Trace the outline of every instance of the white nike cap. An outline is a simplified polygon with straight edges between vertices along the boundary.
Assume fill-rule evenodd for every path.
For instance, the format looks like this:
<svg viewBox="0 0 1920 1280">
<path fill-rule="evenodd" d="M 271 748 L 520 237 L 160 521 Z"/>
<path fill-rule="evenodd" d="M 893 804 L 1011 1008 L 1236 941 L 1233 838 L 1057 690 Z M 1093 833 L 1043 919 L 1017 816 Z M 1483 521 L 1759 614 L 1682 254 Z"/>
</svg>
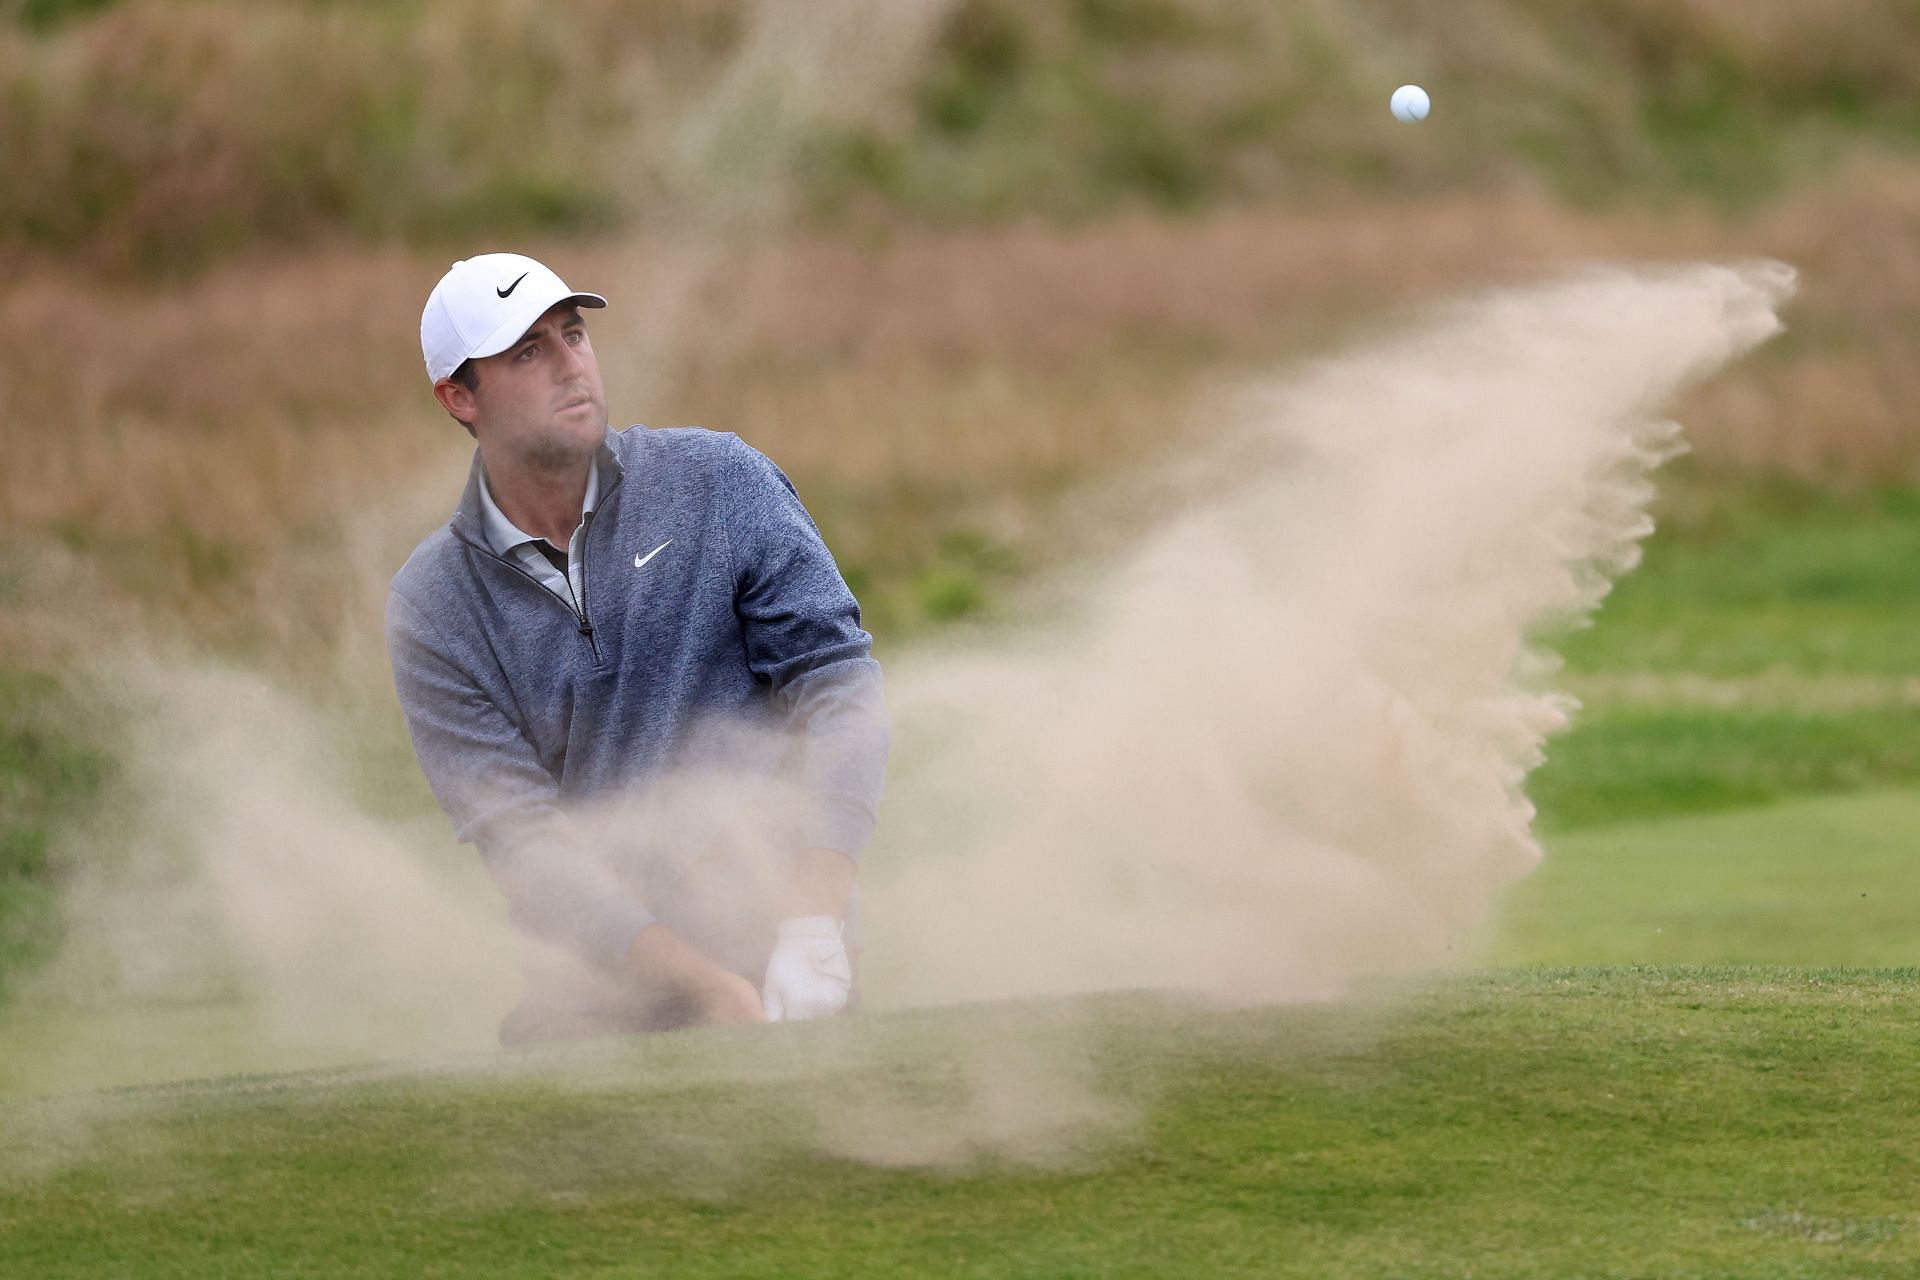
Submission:
<svg viewBox="0 0 1920 1280">
<path fill-rule="evenodd" d="M 451 374 L 465 360 L 498 354 L 514 344 L 551 306 L 570 300 L 583 307 L 604 308 L 608 301 L 598 294 L 572 291 L 554 272 L 533 258 L 511 253 L 490 253 L 455 262 L 434 288 L 422 313 L 421 343 L 428 376 L 434 383 Z"/>
</svg>

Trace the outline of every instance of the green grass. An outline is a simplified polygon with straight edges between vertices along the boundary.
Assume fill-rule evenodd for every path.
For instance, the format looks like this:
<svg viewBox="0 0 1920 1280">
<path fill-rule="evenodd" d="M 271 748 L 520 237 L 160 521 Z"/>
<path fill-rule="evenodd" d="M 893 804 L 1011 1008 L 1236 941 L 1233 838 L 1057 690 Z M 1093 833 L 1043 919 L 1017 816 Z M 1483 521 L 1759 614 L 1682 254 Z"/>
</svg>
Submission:
<svg viewBox="0 0 1920 1280">
<path fill-rule="evenodd" d="M 544 1070 L 515 1076 L 486 1070 L 248 1080 L 0 1106 L 0 1218 L 9 1273 L 40 1276 L 411 1275 L 1523 1276 L 1911 1276 L 1920 1265 L 1920 1157 L 1911 1140 L 1911 1021 L 1920 973 L 1902 970 L 1538 970 L 1462 978 L 1400 1000 L 1213 1015 L 1134 998 L 899 1015 L 761 1031 L 690 1033 L 533 1059 Z M 886 1168 L 829 1154 L 820 1137 L 863 1098 L 916 1108 L 908 1125 L 936 1129 L 965 1116 L 965 1063 L 990 1045 L 1017 1046 L 1043 1062 L 1090 1055 L 1099 1096 L 1131 1119 L 1027 1161 L 989 1154 L 945 1168 Z"/>
<path fill-rule="evenodd" d="M 56 681 L 47 675 L 0 667 L 0 996 L 15 976 L 46 958 L 58 940 L 55 837 L 61 825 L 76 818 L 84 806 L 97 796 L 111 773 L 106 755 L 84 743 L 67 722 L 74 709 Z"/>
<path fill-rule="evenodd" d="M 512 5 L 400 4 L 116 4 L 109 0 L 0 0 L 0 133 L 14 167 L 0 195 L 0 245 L 169 278 L 263 247 L 348 237 L 457 247 L 470 235 L 591 233 L 693 216 L 682 183 L 712 192 L 745 173 L 797 177 L 805 213 L 821 224 L 1043 218 L 1074 220 L 1138 206 L 1176 212 L 1228 202 L 1353 195 L 1393 198 L 1536 184 L 1576 202 L 1644 207 L 1698 197 L 1742 213 L 1783 192 L 1818 187 L 1852 152 L 1911 155 L 1920 130 L 1907 76 L 1920 25 L 1909 5 L 1833 23 L 1778 5 L 1758 20 L 1640 3 L 1548 5 L 1492 0 L 1468 12 L 1408 5 L 1266 6 L 1205 0 L 1084 0 L 1046 5 L 970 0 L 955 4 L 892 102 L 797 120 L 792 154 L 717 148 L 707 169 L 677 178 L 678 113 L 708 101 L 752 25 L 752 6 L 708 0 L 569 9 L 563 19 L 534 19 Z M 1385 96 L 1414 70 L 1435 95 L 1435 117 L 1418 131 L 1395 126 Z M 748 112 L 721 123 L 760 144 L 779 136 Z"/>
<path fill-rule="evenodd" d="M 1681 469 L 1663 499 L 1660 524 L 1639 566 L 1603 601 L 1592 626 L 1557 645 L 1587 703 L 1570 733 L 1550 743 L 1547 762 L 1529 781 L 1544 830 L 1561 831 L 1653 817 L 1769 804 L 1782 799 L 1920 781 L 1920 716 L 1902 683 L 1920 674 L 1920 628 L 1912 623 L 1916 565 L 1920 565 L 1920 492 L 1896 488 L 1844 496 L 1782 479 L 1709 476 Z M 1652 677 L 1651 693 L 1632 691 L 1642 677 Z"/>
<path fill-rule="evenodd" d="M 1920 631 L 1911 617 L 1920 558 L 1920 491 L 1897 488 L 1843 496 L 1789 481 L 1695 476 L 1682 470 L 1640 568 L 1622 580 L 1603 603 L 1594 628 L 1570 636 L 1562 648 L 1575 671 L 1680 671 L 1716 676 L 1745 676 L 1786 668 L 1808 675 L 1912 675 L 1920 670 Z"/>
<path fill-rule="evenodd" d="M 1495 962 L 1510 964 L 1706 963 L 1920 965 L 1920 795 L 1918 789 L 1813 799 L 1718 814 L 1614 825 L 1545 839 L 1546 857 L 1539 869 L 1512 892 L 1503 909 L 1492 951 Z"/>
<path fill-rule="evenodd" d="M 1570 677 L 1589 705 L 1533 780 L 1547 859 L 1509 894 L 1470 954 L 1499 968 L 1321 1006 L 1212 1014 L 1139 995 L 885 1014 L 831 1023 L 683 1034 L 555 1051 L 0 1101 L 0 1276 L 1033 1275 L 1894 1277 L 1920 1275 L 1920 1149 L 1913 1143 L 1913 1014 L 1920 992 L 1920 738 L 1907 682 L 1920 666 L 1907 623 L 1920 538 L 1920 499 L 1900 491 L 1839 497 L 1787 485 L 1681 474 L 1645 562 L 1570 646 Z M 98 760 L 62 734 L 51 681 L 0 677 L 0 827 L 43 832 L 37 843 L 0 836 L 0 853 L 32 871 L 54 823 L 99 784 Z M 973 615 L 1019 567 L 988 542 L 953 538 L 913 581 L 924 617 Z M 188 1051 L 223 1034 L 223 1012 L 211 1007 L 95 1030 L 97 1043 L 154 1054 L 174 1035 L 180 1064 L 238 1060 Z M 934 1165 L 853 1159 L 849 1136 L 933 1152 L 996 1125 L 1004 1142 Z M 39 872 L 0 880 L 0 911 L 44 911 L 51 894 Z M 0 1065 L 0 1090 L 42 1089 L 27 1036 Z"/>
<path fill-rule="evenodd" d="M 1548 760 L 1530 779 L 1528 790 L 1540 811 L 1539 829 L 1550 833 L 1624 821 L 1764 805 L 1789 798 L 1920 781 L 1920 713 L 1902 706 L 1831 712 L 1767 706 L 1722 708 L 1657 706 L 1597 707 L 1576 721 L 1576 729 L 1548 745 Z"/>
<path fill-rule="evenodd" d="M 1920 563 L 1920 495 L 1902 489 L 1841 495 L 1782 479 L 1715 477 L 1681 469 L 1662 499 L 1661 523 L 1642 564 L 1603 604 L 1592 627 L 1566 646 L 1573 681 L 1589 703 L 1528 783 L 1548 854 L 1543 866 L 1514 892 L 1493 935 L 1493 957 L 1502 963 L 1920 963 L 1920 884 L 1910 858 L 1920 833 L 1920 716 L 1904 683 L 1920 672 L 1920 632 L 1912 626 L 1913 566 Z"/>
<path fill-rule="evenodd" d="M 79 20 L 113 4 L 117 0 L 0 0 L 0 20 L 14 22 L 34 30 L 49 30 L 62 24 Z"/>
</svg>

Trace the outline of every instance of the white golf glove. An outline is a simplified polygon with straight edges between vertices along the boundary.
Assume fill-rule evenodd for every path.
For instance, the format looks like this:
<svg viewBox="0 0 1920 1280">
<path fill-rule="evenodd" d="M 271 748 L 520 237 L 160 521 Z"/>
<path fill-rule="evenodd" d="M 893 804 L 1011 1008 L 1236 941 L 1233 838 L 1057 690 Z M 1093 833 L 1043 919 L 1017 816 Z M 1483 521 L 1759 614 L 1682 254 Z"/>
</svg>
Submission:
<svg viewBox="0 0 1920 1280">
<path fill-rule="evenodd" d="M 776 944 L 767 967 L 762 995 L 767 1021 L 799 1020 L 831 1015 L 841 1010 L 849 1000 L 852 978 L 840 922 L 829 916 L 788 918 L 780 924 Z"/>
</svg>

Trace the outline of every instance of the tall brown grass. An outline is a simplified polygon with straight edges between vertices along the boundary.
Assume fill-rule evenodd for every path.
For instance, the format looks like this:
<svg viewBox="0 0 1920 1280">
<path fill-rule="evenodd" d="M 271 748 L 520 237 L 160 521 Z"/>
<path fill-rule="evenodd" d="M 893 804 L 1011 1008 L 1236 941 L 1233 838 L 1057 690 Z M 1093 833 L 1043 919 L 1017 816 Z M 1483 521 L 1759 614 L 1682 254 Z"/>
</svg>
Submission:
<svg viewBox="0 0 1920 1280">
<path fill-rule="evenodd" d="M 1606 204 L 1678 189 L 1745 196 L 1815 174 L 1861 137 L 1896 146 L 1911 138 L 1910 70 L 1920 63 L 1920 12 L 1874 0 L 1483 0 L 1440 6 L 1381 0 L 1259 5 L 1237 0 L 1104 0 L 1050 5 L 964 0 L 942 25 L 938 46 L 903 98 L 806 121 L 806 187 L 816 213 L 962 221 L 1105 213 L 1132 203 L 1182 205 L 1547 186 Z M 558 7 L 527 0 L 422 0 L 403 6 L 193 0 L 121 0 L 49 33 L 0 24 L 0 262 L 44 254 L 99 270 L 182 276 L 244 249 L 350 236 L 360 242 L 447 246 L 480 229 L 521 234 L 648 229 L 672 200 L 679 108 L 709 90 L 755 25 L 753 0 L 585 0 Z M 1409 131 L 1382 109 L 1392 85 L 1422 79 L 1438 104 L 1429 126 Z M 857 79 L 860 48 L 836 35 L 838 66 Z"/>
<path fill-rule="evenodd" d="M 645 189 L 649 122 L 715 70 L 738 33 L 743 4 L 726 0 L 675 0 L 636 5 L 600 0 L 568 5 L 563 19 L 531 0 L 435 1 L 403 6 L 125 0 L 51 35 L 0 27 L 0 146 L 10 178 L 0 189 L 0 248 L 48 250 L 112 272 L 134 268 L 176 276 L 256 242 L 283 243 L 347 231 L 376 241 L 481 225 L 603 225 L 618 219 L 620 192 Z"/>
<path fill-rule="evenodd" d="M 575 282 L 610 294 L 615 308 L 594 320 L 616 421 L 736 429 L 788 467 L 849 567 L 881 580 L 925 562 L 954 530 L 981 530 L 1044 558 L 1101 534 L 1048 523 L 1049 499 L 1081 479 L 1154 460 L 1207 431 L 1206 391 L 1240 374 L 1337 343 L 1391 309 L 1458 289 L 1600 257 L 1782 256 L 1805 272 L 1787 339 L 1683 406 L 1691 438 L 1709 464 L 1781 468 L 1845 484 L 1920 477 L 1920 428 L 1906 408 L 1920 398 L 1920 244 L 1906 231 L 1920 220 L 1920 172 L 1864 168 L 1842 186 L 1787 202 L 1759 220 L 1730 223 L 1702 211 L 1677 216 L 1576 214 L 1534 197 L 1466 198 L 1320 214 L 1249 208 L 1183 222 L 1130 216 L 1069 232 L 1037 226 L 902 234 L 882 245 L 800 235 L 741 254 L 709 278 L 677 321 L 690 340 L 653 401 L 635 403 L 633 317 L 668 264 L 648 244 L 526 243 Z M 105 285 L 44 267 L 0 300 L 5 417 L 0 522 L 9 533 L 82 553 L 118 591 L 233 645 L 269 646 L 338 633 L 344 618 L 312 615 L 315 567 L 339 560 L 355 514 L 386 507 L 402 526 L 357 569 L 374 574 L 450 509 L 471 441 L 432 404 L 417 354 L 417 310 L 444 263 L 422 255 L 337 249 L 319 255 L 237 260 L 178 290 Z"/>
</svg>

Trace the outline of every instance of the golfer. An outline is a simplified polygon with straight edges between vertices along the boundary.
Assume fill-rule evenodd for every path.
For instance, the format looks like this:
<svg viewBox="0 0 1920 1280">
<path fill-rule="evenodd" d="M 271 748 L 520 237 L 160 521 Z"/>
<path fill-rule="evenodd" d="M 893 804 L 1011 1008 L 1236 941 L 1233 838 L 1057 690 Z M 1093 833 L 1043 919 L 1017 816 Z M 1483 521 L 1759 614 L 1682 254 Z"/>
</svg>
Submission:
<svg viewBox="0 0 1920 1280">
<path fill-rule="evenodd" d="M 769 459 L 733 435 L 696 428 L 613 430 L 584 312 L 607 306 L 602 295 L 574 291 L 537 260 L 496 252 L 456 262 L 430 293 L 421 320 L 422 350 L 436 400 L 478 443 L 464 492 L 450 520 L 422 541 L 391 582 L 385 628 L 397 690 L 419 762 L 459 840 L 476 844 L 522 941 L 528 991 L 500 1028 L 504 1045 L 670 1027 L 818 1017 L 839 1012 L 855 997 L 855 870 L 875 821 L 890 743 L 880 673 L 857 604 L 790 481 Z M 587 817 L 609 796 L 637 801 L 614 823 Z"/>
</svg>

